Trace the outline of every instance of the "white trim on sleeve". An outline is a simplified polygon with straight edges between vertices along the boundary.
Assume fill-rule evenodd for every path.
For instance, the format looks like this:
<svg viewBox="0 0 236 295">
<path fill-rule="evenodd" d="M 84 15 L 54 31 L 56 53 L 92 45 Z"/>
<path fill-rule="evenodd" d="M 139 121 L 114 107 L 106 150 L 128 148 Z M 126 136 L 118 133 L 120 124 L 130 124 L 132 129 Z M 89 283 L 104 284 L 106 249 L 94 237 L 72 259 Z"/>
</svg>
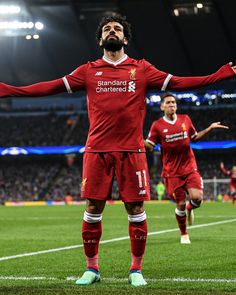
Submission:
<svg viewBox="0 0 236 295">
<path fill-rule="evenodd" d="M 196 137 L 198 133 L 197 132 L 191 136 L 191 140 L 192 139 Z"/>
<path fill-rule="evenodd" d="M 150 140 L 148 139 L 146 139 L 146 143 L 147 142 L 154 146 L 154 148 L 156 144 Z"/>
<path fill-rule="evenodd" d="M 168 74 L 165 80 L 161 89 L 161 91 L 165 91 L 169 82 L 173 75 L 169 74 Z"/>
<path fill-rule="evenodd" d="M 63 77 L 62 79 L 66 88 L 68 93 L 73 93 L 73 92 L 69 84 L 67 79 L 65 78 L 67 77 Z"/>
</svg>

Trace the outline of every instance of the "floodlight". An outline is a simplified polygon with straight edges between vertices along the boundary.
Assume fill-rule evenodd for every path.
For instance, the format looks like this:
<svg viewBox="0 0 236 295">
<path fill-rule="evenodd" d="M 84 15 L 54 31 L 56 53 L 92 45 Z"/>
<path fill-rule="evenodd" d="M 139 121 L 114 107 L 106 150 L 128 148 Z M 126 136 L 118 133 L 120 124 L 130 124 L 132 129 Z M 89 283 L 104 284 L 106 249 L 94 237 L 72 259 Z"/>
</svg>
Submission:
<svg viewBox="0 0 236 295">
<path fill-rule="evenodd" d="M 38 30 L 42 30 L 44 27 L 43 23 L 39 22 L 36 22 L 35 24 L 35 28 Z"/>
<path fill-rule="evenodd" d="M 196 5 L 198 9 L 199 9 L 203 8 L 203 4 L 201 3 L 197 3 L 197 5 Z"/>
<path fill-rule="evenodd" d="M 19 14 L 21 10 L 22 9 L 18 6 L 14 5 L 0 5 L 0 14 Z"/>
</svg>

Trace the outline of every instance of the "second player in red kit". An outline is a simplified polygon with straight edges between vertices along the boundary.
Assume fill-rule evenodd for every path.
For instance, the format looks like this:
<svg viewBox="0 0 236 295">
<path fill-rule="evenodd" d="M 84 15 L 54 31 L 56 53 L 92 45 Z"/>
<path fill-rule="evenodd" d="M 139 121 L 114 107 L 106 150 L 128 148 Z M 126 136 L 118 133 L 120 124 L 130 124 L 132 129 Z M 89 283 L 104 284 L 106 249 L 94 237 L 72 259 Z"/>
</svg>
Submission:
<svg viewBox="0 0 236 295">
<path fill-rule="evenodd" d="M 158 120 L 153 122 L 147 139 L 145 143 L 147 149 L 152 151 L 156 144 L 160 143 L 163 167 L 162 174 L 167 192 L 169 196 L 176 204 L 176 208 L 175 212 L 181 235 L 181 244 L 190 244 L 190 241 L 186 225 L 186 220 L 188 216 L 189 225 L 191 225 L 193 221 L 193 210 L 199 207 L 203 199 L 203 182 L 198 170 L 197 165 L 193 151 L 190 145 L 191 141 L 197 141 L 214 129 L 221 128 L 229 128 L 226 126 L 222 125 L 218 122 L 213 123 L 207 128 L 199 132 L 197 132 L 189 116 L 185 114 L 176 114 L 177 106 L 175 97 L 171 93 L 167 93 L 162 96 L 161 103 L 161 109 L 164 113 L 164 116 Z M 186 195 L 188 194 L 190 199 L 186 207 Z"/>
</svg>

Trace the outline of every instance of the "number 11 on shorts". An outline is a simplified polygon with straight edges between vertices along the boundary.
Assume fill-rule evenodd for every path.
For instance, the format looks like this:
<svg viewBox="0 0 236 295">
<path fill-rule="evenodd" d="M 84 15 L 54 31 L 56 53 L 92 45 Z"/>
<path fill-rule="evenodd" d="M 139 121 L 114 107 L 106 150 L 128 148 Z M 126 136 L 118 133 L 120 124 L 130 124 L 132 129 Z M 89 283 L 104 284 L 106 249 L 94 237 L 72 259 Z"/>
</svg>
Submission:
<svg viewBox="0 0 236 295">
<path fill-rule="evenodd" d="M 144 170 L 139 170 L 141 171 L 136 171 L 136 176 L 137 174 L 139 184 L 139 188 L 146 187 L 147 185 L 146 171 Z"/>
</svg>

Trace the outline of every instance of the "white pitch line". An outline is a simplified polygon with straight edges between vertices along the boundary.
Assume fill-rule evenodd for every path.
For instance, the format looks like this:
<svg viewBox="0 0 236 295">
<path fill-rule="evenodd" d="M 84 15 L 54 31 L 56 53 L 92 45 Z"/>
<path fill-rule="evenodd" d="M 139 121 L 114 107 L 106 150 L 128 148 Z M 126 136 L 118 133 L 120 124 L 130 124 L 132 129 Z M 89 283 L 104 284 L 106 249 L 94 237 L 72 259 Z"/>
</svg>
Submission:
<svg viewBox="0 0 236 295">
<path fill-rule="evenodd" d="M 37 255 L 55 252 L 61 251 L 74 249 L 81 248 L 83 247 L 83 243 L 79 245 L 75 245 L 59 248 L 50 249 L 46 250 L 39 251 L 27 253 L 19 254 L 11 256 L 1 257 L 0 260 L 1 261 L 24 257 Z M 236 219 L 229 219 L 231 220 L 227 220 L 209 223 L 206 224 L 194 225 L 190 227 L 192 229 L 211 226 L 222 224 L 231 223 L 236 221 Z M 179 231 L 179 228 L 173 228 L 175 229 L 171 229 L 148 233 L 148 235 L 158 235 L 173 232 Z M 100 244 L 105 244 L 113 242 L 121 241 L 129 239 L 129 236 L 125 236 L 123 237 L 117 238 L 101 241 L 100 240 Z"/>
<path fill-rule="evenodd" d="M 213 278 L 215 279 L 209 278 L 163 278 L 159 279 L 151 278 L 146 278 L 144 279 L 150 282 L 168 281 L 173 282 L 209 282 L 228 283 L 236 283 L 236 278 L 234 279 L 224 279 L 218 278 L 220 279 Z M 101 277 L 102 280 L 107 281 L 126 281 L 129 279 L 125 278 L 114 278 L 116 277 L 108 278 L 104 277 L 106 278 Z M 78 279 L 78 277 L 67 277 L 66 280 L 69 281 L 74 281 Z"/>
<path fill-rule="evenodd" d="M 161 279 L 155 278 L 145 278 L 147 281 L 152 282 L 166 282 L 164 281 L 173 282 L 191 282 L 202 283 L 206 282 L 221 283 L 231 283 L 235 284 L 236 282 L 236 278 L 234 279 L 208 278 L 159 278 Z M 0 276 L 0 281 L 3 280 L 18 280 L 26 281 L 24 280 L 30 281 L 39 280 L 37 281 L 44 280 L 42 281 L 60 280 L 64 281 L 65 280 L 70 281 L 74 281 L 78 279 L 78 277 L 67 277 L 66 279 L 53 277 L 39 276 L 28 277 L 22 276 L 23 277 L 7 276 Z M 112 282 L 116 281 L 117 282 L 129 281 L 128 280 L 127 278 L 104 277 L 104 279 L 102 276 L 102 281 Z"/>
<path fill-rule="evenodd" d="M 229 219 L 231 220 L 227 220 L 215 222 L 205 224 L 193 225 L 189 227 L 188 228 L 188 229 L 192 229 L 204 227 L 212 226 L 216 225 L 229 223 L 234 222 L 236 221 L 236 219 Z M 152 232 L 147 235 L 158 235 L 160 234 L 172 232 L 179 231 L 179 228 L 174 228 L 176 229 L 162 230 L 164 231 Z"/>
<path fill-rule="evenodd" d="M 74 249 L 83 247 L 83 245 L 72 245 L 74 246 L 70 246 L 59 248 L 45 250 L 34 252 L 19 254 L 11 256 L 3 257 L 0 258 L 0 262 L 1 261 L 12 259 L 24 257 L 37 255 L 42 254 L 48 253 L 61 251 L 66 250 Z"/>
<path fill-rule="evenodd" d="M 7 276 L 0 276 L 0 280 L 25 280 L 29 281 L 36 280 L 58 280 L 57 278 L 51 277 L 40 276 L 36 277 L 37 276 L 33 277 L 29 277 L 21 276 L 23 277 Z"/>
</svg>

